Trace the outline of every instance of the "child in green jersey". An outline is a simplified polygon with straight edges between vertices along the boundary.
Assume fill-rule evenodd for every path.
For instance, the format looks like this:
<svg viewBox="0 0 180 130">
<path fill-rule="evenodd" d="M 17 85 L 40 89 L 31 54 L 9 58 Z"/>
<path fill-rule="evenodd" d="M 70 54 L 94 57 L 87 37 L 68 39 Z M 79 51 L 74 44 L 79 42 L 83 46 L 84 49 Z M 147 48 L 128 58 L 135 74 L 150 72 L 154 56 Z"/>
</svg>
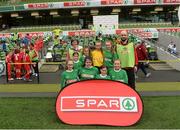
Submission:
<svg viewBox="0 0 180 130">
<path fill-rule="evenodd" d="M 83 80 L 90 79 L 94 79 L 95 77 L 98 73 L 98 69 L 96 67 L 92 66 L 92 61 L 91 57 L 86 57 L 85 60 L 84 67 L 79 70 L 80 79 Z"/>
<path fill-rule="evenodd" d="M 74 52 L 73 55 L 73 62 L 74 64 L 73 65 L 74 69 L 79 70 L 80 70 L 81 66 L 82 68 L 82 63 L 79 59 L 79 53 L 78 52 Z"/>
<path fill-rule="evenodd" d="M 108 75 L 107 74 L 107 67 L 103 65 L 104 66 L 100 67 L 100 74 L 96 75 L 96 79 L 110 79 L 112 78 Z"/>
<path fill-rule="evenodd" d="M 70 60 L 66 63 L 66 69 L 61 75 L 61 86 L 62 88 L 71 83 L 75 82 L 79 80 L 78 75 L 78 71 L 73 69 L 73 62 L 74 61 Z"/>
<path fill-rule="evenodd" d="M 115 48 L 113 48 L 112 42 L 108 40 L 109 41 L 106 41 L 105 45 L 106 47 L 107 48 L 103 49 L 104 61 L 105 66 L 109 67 L 108 68 L 108 69 L 113 68 L 113 63 L 115 59 L 118 59 L 117 54 L 115 51 Z"/>
<path fill-rule="evenodd" d="M 114 68 L 110 70 L 109 74 L 112 80 L 120 81 L 128 84 L 128 79 L 127 74 L 125 70 L 121 69 L 121 65 L 120 60 L 115 60 L 114 63 Z"/>
<path fill-rule="evenodd" d="M 83 64 L 84 62 L 84 60 L 86 56 L 90 56 L 90 51 L 89 47 L 85 46 L 83 49 L 82 56 L 81 55 L 80 60 Z"/>
</svg>

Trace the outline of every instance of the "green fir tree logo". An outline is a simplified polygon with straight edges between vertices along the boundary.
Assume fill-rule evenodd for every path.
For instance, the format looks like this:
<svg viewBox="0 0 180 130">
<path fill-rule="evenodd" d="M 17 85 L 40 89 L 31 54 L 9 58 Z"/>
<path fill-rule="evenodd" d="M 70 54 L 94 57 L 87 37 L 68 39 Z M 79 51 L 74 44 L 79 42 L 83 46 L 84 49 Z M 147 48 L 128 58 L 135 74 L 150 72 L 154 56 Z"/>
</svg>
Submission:
<svg viewBox="0 0 180 130">
<path fill-rule="evenodd" d="M 124 109 L 127 110 L 133 110 L 135 106 L 135 104 L 133 100 L 129 98 L 125 98 L 122 103 Z"/>
</svg>

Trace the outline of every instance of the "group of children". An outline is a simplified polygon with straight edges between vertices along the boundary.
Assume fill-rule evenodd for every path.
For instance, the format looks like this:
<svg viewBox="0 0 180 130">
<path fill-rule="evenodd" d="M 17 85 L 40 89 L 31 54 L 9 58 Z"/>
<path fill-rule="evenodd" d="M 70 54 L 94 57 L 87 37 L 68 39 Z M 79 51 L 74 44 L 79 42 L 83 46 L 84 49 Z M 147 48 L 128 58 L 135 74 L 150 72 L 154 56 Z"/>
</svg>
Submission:
<svg viewBox="0 0 180 130">
<path fill-rule="evenodd" d="M 36 76 L 37 76 L 38 70 L 37 66 L 38 58 L 38 54 L 36 50 L 34 48 L 34 44 L 30 43 L 28 48 L 26 47 L 24 47 L 20 49 L 17 48 L 12 51 L 8 52 L 7 57 L 6 55 L 7 72 L 8 76 L 8 80 L 11 81 L 15 79 L 12 77 L 14 77 L 19 80 L 23 79 L 24 80 L 29 81 L 33 81 L 30 79 L 30 75 L 32 71 L 31 67 L 32 68 L 33 68 L 35 73 L 33 74 Z M 12 76 L 13 74 L 13 72 L 15 76 Z"/>
<path fill-rule="evenodd" d="M 23 36 L 18 35 L 20 34 L 14 33 L 16 34 L 11 34 L 11 36 L 10 37 L 6 37 L 5 35 L 2 36 L 0 40 L 0 45 L 1 51 L 5 53 L 6 57 L 5 58 L 7 66 L 7 72 L 8 80 L 11 81 L 15 78 L 19 80 L 19 79 L 23 79 L 27 81 L 33 81 L 29 78 L 31 77 L 31 73 L 33 73 L 33 75 L 38 76 L 38 67 L 37 69 L 39 58 L 39 53 L 42 49 L 46 41 L 50 41 L 44 36 L 38 36 L 27 34 Z"/>
<path fill-rule="evenodd" d="M 115 48 L 112 42 L 113 41 L 108 40 L 105 42 L 105 46 L 103 49 L 101 41 L 96 41 L 95 44 L 94 48 L 90 48 L 86 46 L 84 47 L 79 46 L 77 40 L 72 40 L 71 45 L 67 52 L 67 56 L 66 61 L 67 61 L 65 70 L 61 75 L 61 87 L 64 87 L 70 83 L 71 83 L 82 80 L 91 79 L 106 79 L 120 81 L 126 83 L 128 83 L 128 78 L 127 74 L 125 70 L 121 69 L 121 64 L 119 59 Z"/>
</svg>

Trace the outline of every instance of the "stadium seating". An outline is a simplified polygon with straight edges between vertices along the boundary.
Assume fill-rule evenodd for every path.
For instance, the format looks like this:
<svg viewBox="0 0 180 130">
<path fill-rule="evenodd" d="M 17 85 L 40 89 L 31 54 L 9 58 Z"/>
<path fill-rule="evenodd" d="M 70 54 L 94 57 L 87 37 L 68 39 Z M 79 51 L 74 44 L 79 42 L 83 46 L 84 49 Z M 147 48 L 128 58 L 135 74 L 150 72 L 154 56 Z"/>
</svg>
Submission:
<svg viewBox="0 0 180 130">
<path fill-rule="evenodd" d="M 172 27 L 173 26 L 170 22 L 166 22 L 154 23 L 148 23 L 144 22 L 142 23 L 127 23 L 129 24 L 125 23 L 121 23 L 119 24 L 119 28 L 152 28 L 167 27 Z"/>
<path fill-rule="evenodd" d="M 169 22 L 154 23 L 149 23 L 145 22 L 141 23 L 134 23 L 128 22 L 130 23 L 121 23 L 119 24 L 119 28 L 152 28 L 167 27 L 173 27 L 173 25 Z M 91 24 L 87 26 L 89 27 L 87 28 L 92 29 L 92 25 Z"/>
<path fill-rule="evenodd" d="M 51 25 L 43 26 L 39 25 L 41 26 L 35 26 L 21 27 L 13 27 L 10 29 L 2 31 L 3 32 L 26 32 L 41 31 L 51 31 L 57 28 L 58 28 L 64 31 L 69 30 L 77 30 L 81 29 L 81 26 L 79 25 Z"/>
</svg>

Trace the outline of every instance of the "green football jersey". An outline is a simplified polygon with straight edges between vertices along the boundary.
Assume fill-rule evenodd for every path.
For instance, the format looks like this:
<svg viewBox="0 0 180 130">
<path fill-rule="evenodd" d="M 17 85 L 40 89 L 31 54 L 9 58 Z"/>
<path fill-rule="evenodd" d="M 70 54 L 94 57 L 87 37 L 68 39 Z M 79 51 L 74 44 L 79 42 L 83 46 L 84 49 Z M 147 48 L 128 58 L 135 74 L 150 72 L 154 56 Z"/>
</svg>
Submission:
<svg viewBox="0 0 180 130">
<path fill-rule="evenodd" d="M 114 60 L 118 59 L 117 53 L 114 53 L 114 54 L 110 51 L 106 49 L 103 50 L 104 60 L 104 65 L 108 67 L 109 68 L 113 68 L 113 64 Z"/>
<path fill-rule="evenodd" d="M 111 69 L 109 73 L 110 76 L 112 80 L 120 81 L 126 83 L 128 83 L 128 77 L 126 71 L 122 69 L 118 70 Z"/>
<path fill-rule="evenodd" d="M 96 79 L 109 79 L 110 80 L 112 78 L 108 75 L 104 76 L 100 74 L 98 74 L 97 76 L 96 74 Z"/>
<path fill-rule="evenodd" d="M 80 69 L 82 66 L 82 62 L 78 60 L 78 61 L 75 62 L 74 60 L 74 66 L 73 64 L 74 69 L 79 70 L 80 70 Z"/>
<path fill-rule="evenodd" d="M 78 71 L 76 70 L 69 71 L 67 70 L 65 71 L 61 74 L 61 88 L 65 87 L 66 85 L 77 81 L 79 80 L 78 75 Z"/>
<path fill-rule="evenodd" d="M 96 67 L 92 67 L 90 68 L 81 68 L 79 71 L 80 79 L 83 80 L 90 79 L 94 79 L 97 74 L 99 73 L 97 68 Z"/>
<path fill-rule="evenodd" d="M 84 61 L 86 56 L 84 55 L 82 55 L 79 60 L 80 60 L 81 63 L 84 64 Z"/>
</svg>

